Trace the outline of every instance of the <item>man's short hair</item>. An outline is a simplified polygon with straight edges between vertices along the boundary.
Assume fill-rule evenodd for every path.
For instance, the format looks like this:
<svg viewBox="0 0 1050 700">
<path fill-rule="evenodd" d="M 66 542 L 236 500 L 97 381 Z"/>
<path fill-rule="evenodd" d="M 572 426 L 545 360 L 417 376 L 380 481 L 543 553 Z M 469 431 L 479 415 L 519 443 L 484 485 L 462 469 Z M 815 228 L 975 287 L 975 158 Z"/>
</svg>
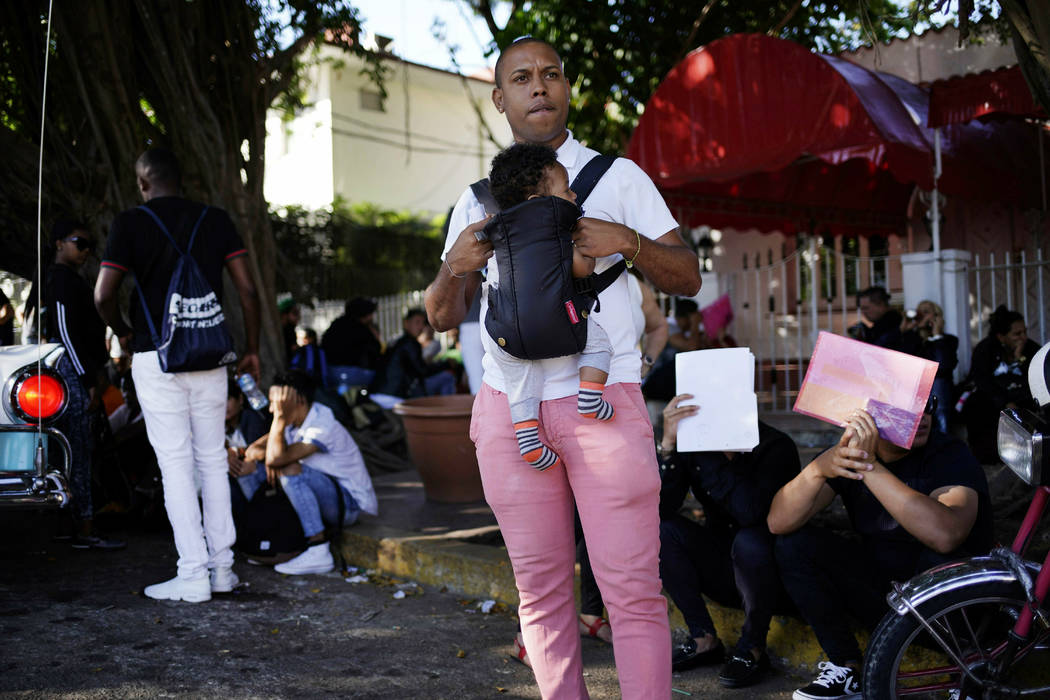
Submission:
<svg viewBox="0 0 1050 700">
<path fill-rule="evenodd" d="M 408 309 L 403 318 L 403 322 L 406 322 L 417 316 L 422 316 L 427 321 L 427 315 L 424 309 L 417 307 L 412 308 Z"/>
<path fill-rule="evenodd" d="M 90 238 L 90 229 L 86 224 L 78 220 L 63 219 L 55 221 L 51 229 L 50 240 L 53 243 L 63 240 L 71 236 L 77 231 L 83 231 Z"/>
<path fill-rule="evenodd" d="M 376 310 L 377 304 L 370 299 L 362 297 L 356 297 L 349 300 L 345 306 L 345 311 L 347 315 L 354 319 L 359 319 L 372 313 Z"/>
<path fill-rule="evenodd" d="M 153 183 L 161 183 L 177 186 L 181 185 L 181 168 L 177 157 L 171 150 L 161 147 L 154 147 L 143 152 L 136 162 L 137 167 L 141 169 L 146 179 Z"/>
<path fill-rule="evenodd" d="M 558 57 L 559 64 L 561 64 L 562 60 L 560 55 L 553 45 L 546 41 L 532 36 L 526 35 L 515 39 L 511 44 L 502 49 L 495 65 L 494 72 L 495 83 L 497 88 L 502 88 L 501 70 L 504 57 L 508 51 L 518 46 L 530 43 L 535 43 L 542 44 L 550 48 Z"/>
<path fill-rule="evenodd" d="M 304 398 L 309 403 L 313 403 L 316 388 L 316 384 L 311 376 L 305 372 L 297 369 L 289 369 L 278 373 L 273 377 L 272 386 L 286 386 L 292 388 Z"/>
<path fill-rule="evenodd" d="M 557 153 L 549 146 L 538 144 L 516 143 L 496 155 L 493 159 L 489 175 L 491 194 L 501 209 L 507 209 L 525 201 L 533 194 L 542 194 L 541 186 L 549 170 L 557 164 Z"/>
<path fill-rule="evenodd" d="M 697 312 L 699 308 L 697 303 L 694 300 L 686 298 L 680 298 L 675 300 L 675 318 L 680 318 L 691 314 Z"/>
<path fill-rule="evenodd" d="M 860 305 L 862 299 L 866 298 L 874 302 L 884 304 L 889 304 L 890 300 L 890 295 L 884 287 L 880 286 L 872 286 L 863 290 L 857 294 L 857 304 Z"/>
</svg>

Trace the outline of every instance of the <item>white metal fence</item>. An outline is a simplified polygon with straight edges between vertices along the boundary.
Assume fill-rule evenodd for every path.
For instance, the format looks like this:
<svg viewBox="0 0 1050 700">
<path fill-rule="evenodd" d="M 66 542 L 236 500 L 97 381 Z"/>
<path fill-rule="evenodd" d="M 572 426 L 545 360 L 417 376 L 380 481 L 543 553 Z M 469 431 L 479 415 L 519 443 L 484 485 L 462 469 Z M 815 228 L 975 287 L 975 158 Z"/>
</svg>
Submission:
<svg viewBox="0 0 1050 700">
<path fill-rule="evenodd" d="M 402 319 L 407 310 L 414 307 L 423 307 L 423 291 L 413 291 L 375 298 L 377 305 L 375 320 L 380 330 L 381 337 L 386 341 L 391 342 L 402 335 Z M 301 325 L 315 330 L 321 337 L 335 318 L 344 315 L 346 300 L 314 300 L 311 306 L 302 306 L 301 311 Z"/>
<path fill-rule="evenodd" d="M 971 335 L 976 341 L 989 333 L 988 319 L 991 312 L 1001 304 L 1022 313 L 1027 323 L 1029 337 L 1040 343 L 1048 341 L 1047 331 L 1050 326 L 1050 306 L 1046 302 L 1050 287 L 1050 260 L 1045 259 L 1042 251 L 1038 249 L 1032 257 L 1024 251 L 1015 255 L 989 253 L 985 261 L 977 254 L 972 270 L 970 291 L 972 300 Z"/>
</svg>

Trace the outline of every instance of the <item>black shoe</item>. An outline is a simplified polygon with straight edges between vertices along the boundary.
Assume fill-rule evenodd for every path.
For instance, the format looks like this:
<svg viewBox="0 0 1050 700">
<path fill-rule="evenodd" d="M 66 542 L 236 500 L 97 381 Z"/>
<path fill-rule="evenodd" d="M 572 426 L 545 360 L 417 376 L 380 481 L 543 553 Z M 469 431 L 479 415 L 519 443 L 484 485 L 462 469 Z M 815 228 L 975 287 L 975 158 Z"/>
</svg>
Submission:
<svg viewBox="0 0 1050 700">
<path fill-rule="evenodd" d="M 724 659 L 725 653 L 724 645 L 720 642 L 714 647 L 703 652 L 698 651 L 695 639 L 691 638 L 687 642 L 674 649 L 672 655 L 672 671 L 681 671 L 703 666 L 721 663 Z"/>
<path fill-rule="evenodd" d="M 739 688 L 749 686 L 761 680 L 772 668 L 767 654 L 763 651 L 757 660 L 749 651 L 734 651 L 730 655 L 728 660 L 721 670 L 718 677 L 720 683 L 726 688 Z"/>
<path fill-rule="evenodd" d="M 126 542 L 121 540 L 112 539 L 108 539 L 94 535 L 75 535 L 72 539 L 70 543 L 73 548 L 78 549 L 117 550 L 126 548 Z"/>
<path fill-rule="evenodd" d="M 819 673 L 812 683 L 795 691 L 792 696 L 794 700 L 858 700 L 862 697 L 860 690 L 860 676 L 858 671 L 848 666 L 838 666 L 830 662 L 820 662 L 818 665 Z"/>
</svg>

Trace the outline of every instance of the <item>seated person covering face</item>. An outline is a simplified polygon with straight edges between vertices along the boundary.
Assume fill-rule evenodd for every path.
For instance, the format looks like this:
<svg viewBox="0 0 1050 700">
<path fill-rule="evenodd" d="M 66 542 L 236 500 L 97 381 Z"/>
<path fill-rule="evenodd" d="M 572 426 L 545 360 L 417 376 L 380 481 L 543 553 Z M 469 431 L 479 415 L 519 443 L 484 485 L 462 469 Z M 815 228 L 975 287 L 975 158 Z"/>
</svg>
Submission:
<svg viewBox="0 0 1050 700">
<path fill-rule="evenodd" d="M 313 401 L 314 386 L 311 378 L 303 372 L 291 370 L 275 377 L 269 393 L 270 409 L 274 416 L 269 432 L 246 449 L 246 460 L 264 462 L 257 470 L 238 479 L 248 499 L 265 480 L 273 484 L 278 478 L 300 520 L 309 546 L 301 555 L 274 567 L 278 572 L 289 574 L 324 573 L 335 566 L 325 538 L 325 526 L 341 527 L 354 523 L 362 511 L 375 515 L 378 511 L 376 496 L 361 453 L 349 433 L 334 417 L 330 408 Z M 342 500 L 343 518 L 339 524 L 340 500 Z"/>
<path fill-rule="evenodd" d="M 802 472 L 775 495 L 768 518 L 769 530 L 778 535 L 775 550 L 784 586 L 804 618 L 811 625 L 830 662 L 821 662 L 819 676 L 809 685 L 794 692 L 795 700 L 819 698 L 860 698 L 859 664 L 862 658 L 847 615 L 851 614 L 871 630 L 888 609 L 884 599 L 894 580 L 901 581 L 945 561 L 986 553 L 993 543 L 991 508 L 985 474 L 963 441 L 931 429 L 936 400 L 931 398 L 909 451 L 879 438 L 874 420 L 862 409 L 851 414 L 839 442 L 807 465 Z M 811 517 L 828 506 L 837 494 L 842 497 L 853 527 L 860 536 L 861 546 L 833 532 L 807 524 Z"/>
<path fill-rule="evenodd" d="M 690 394 L 674 396 L 664 411 L 665 428 L 659 450 L 661 454 L 660 534 L 661 538 L 660 571 L 664 587 L 685 618 L 692 638 L 673 652 L 672 665 L 675 671 L 723 661 L 724 649 L 703 600 L 702 593 L 723 604 L 745 608 L 745 620 L 738 643 L 718 677 L 726 687 L 742 687 L 756 682 L 770 667 L 765 651 L 766 637 L 773 612 L 786 601 L 774 559 L 774 540 L 767 527 L 766 518 L 773 495 L 800 471 L 798 451 L 789 436 L 759 421 L 759 444 L 750 452 L 677 452 L 675 448 L 679 420 L 704 411 L 701 407 L 680 405 Z M 703 526 L 678 513 L 690 488 L 703 507 L 705 522 Z"/>
</svg>

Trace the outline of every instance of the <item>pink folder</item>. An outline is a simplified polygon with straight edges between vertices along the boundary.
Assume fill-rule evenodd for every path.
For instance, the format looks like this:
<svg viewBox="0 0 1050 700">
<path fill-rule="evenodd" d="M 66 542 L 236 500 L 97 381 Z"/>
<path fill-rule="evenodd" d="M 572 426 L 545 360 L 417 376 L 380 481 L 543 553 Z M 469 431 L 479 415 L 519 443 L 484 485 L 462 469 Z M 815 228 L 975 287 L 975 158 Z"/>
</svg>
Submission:
<svg viewBox="0 0 1050 700">
<path fill-rule="evenodd" d="M 856 408 L 866 409 L 875 420 L 880 436 L 899 447 L 910 448 L 933 384 L 938 364 L 928 360 L 826 332 L 820 332 L 794 410 L 843 427 L 847 415 Z"/>
</svg>

